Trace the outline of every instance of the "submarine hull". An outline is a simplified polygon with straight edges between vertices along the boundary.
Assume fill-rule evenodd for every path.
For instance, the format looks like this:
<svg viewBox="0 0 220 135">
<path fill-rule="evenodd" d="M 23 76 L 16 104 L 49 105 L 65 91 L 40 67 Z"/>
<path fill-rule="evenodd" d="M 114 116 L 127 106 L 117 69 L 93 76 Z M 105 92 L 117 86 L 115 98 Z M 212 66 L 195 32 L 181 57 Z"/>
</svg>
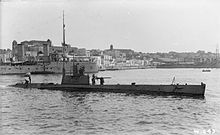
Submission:
<svg viewBox="0 0 220 135">
<path fill-rule="evenodd" d="M 46 89 L 51 90 L 57 90 L 75 92 L 73 91 L 84 92 L 104 92 L 123 93 L 128 93 L 147 94 L 151 94 L 153 93 L 158 94 L 162 94 L 181 95 L 193 95 L 204 96 L 205 92 L 205 89 L 206 85 L 202 83 L 201 85 L 123 85 L 119 84 L 113 85 L 75 85 L 63 84 L 43 83 L 38 83 L 26 84 L 18 83 L 14 85 L 10 85 L 11 87 L 28 88 Z"/>
</svg>

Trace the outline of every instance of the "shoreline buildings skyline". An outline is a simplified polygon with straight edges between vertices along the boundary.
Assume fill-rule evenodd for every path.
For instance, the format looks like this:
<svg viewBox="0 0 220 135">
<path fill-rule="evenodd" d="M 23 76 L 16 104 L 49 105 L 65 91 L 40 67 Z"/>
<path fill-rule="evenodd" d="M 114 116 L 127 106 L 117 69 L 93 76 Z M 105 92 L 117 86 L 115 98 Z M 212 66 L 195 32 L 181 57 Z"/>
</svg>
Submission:
<svg viewBox="0 0 220 135">
<path fill-rule="evenodd" d="M 214 44 L 213 46 L 213 50 L 209 51 L 202 49 L 198 48 L 197 50 L 193 51 L 177 51 L 173 49 L 172 49 L 165 51 L 139 51 L 134 48 L 127 48 L 129 47 L 122 48 L 125 49 L 132 50 L 136 52 L 149 53 L 167 53 L 171 52 L 184 53 L 196 53 L 198 51 L 204 51 L 208 53 L 215 53 L 219 52 L 219 42 L 216 42 L 215 46 Z M 118 46 L 118 44 L 114 44 L 112 43 L 106 44 L 107 48 L 101 49 L 96 47 L 94 48 L 86 49 L 86 47 L 78 47 L 82 45 L 76 45 L 72 46 L 74 45 L 68 43 L 67 45 L 65 42 L 66 46 L 68 46 L 74 48 L 74 47 L 77 48 L 82 48 L 88 50 L 107 50 L 105 49 L 110 48 L 111 45 Z M 50 40 L 52 43 L 52 40 L 48 38 L 47 40 L 36 39 L 24 40 L 20 41 L 20 44 L 27 42 L 36 42 L 34 41 L 39 42 L 37 41 L 42 42 L 47 42 L 45 41 Z M 7 48 L 0 47 L 0 50 L 12 50 L 13 48 L 12 44 L 10 47 L 5 47 Z M 63 43 L 58 44 L 54 43 L 56 44 L 53 43 L 53 46 L 61 47 Z M 12 40 L 11 44 L 12 43 L 13 45 L 13 41 L 16 41 L 18 44 L 18 41 L 16 40 Z M 119 47 L 118 49 L 120 49 Z"/>
<path fill-rule="evenodd" d="M 1 63 L 13 61 L 61 61 L 63 56 L 70 58 L 74 56 L 76 58 L 82 57 L 86 57 L 92 59 L 96 61 L 99 68 L 101 69 L 110 68 L 131 67 L 146 68 L 146 67 L 162 65 L 166 64 L 173 65 L 180 64 L 185 66 L 192 65 L 200 65 L 204 67 L 204 65 L 213 65 L 217 61 L 219 61 L 219 50 L 217 46 L 215 53 L 211 52 L 207 52 L 200 50 L 196 52 L 177 52 L 171 51 L 167 53 L 159 52 L 155 53 L 151 53 L 137 52 L 131 49 L 117 49 L 111 44 L 108 49 L 102 50 L 98 49 L 94 49 L 88 50 L 85 48 L 81 48 L 73 47 L 69 44 L 65 44 L 65 46 L 61 45 L 62 46 L 54 45 L 50 39 L 44 41 L 38 40 L 23 41 L 18 43 L 14 40 L 12 43 L 12 50 L 8 49 L 9 50 L 1 49 L 0 59 Z"/>
</svg>

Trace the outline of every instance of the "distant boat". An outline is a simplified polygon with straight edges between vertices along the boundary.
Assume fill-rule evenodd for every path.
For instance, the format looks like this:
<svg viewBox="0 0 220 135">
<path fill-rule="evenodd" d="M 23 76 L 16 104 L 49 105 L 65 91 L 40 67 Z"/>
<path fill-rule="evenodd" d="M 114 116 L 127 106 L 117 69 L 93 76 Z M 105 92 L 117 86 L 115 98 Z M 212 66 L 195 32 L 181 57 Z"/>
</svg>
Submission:
<svg viewBox="0 0 220 135">
<path fill-rule="evenodd" d="M 202 72 L 211 72 L 211 70 L 209 69 L 203 69 Z"/>
</svg>

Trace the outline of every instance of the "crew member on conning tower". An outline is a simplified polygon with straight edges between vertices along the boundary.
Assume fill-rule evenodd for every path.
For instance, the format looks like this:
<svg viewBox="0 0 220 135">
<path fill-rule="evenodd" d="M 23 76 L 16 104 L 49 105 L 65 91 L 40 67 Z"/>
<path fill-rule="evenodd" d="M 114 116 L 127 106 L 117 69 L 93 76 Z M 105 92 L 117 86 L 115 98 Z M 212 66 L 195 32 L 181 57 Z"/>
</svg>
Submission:
<svg viewBox="0 0 220 135">
<path fill-rule="evenodd" d="M 95 80 L 96 78 L 94 73 L 92 76 L 92 85 L 95 85 Z"/>
</svg>

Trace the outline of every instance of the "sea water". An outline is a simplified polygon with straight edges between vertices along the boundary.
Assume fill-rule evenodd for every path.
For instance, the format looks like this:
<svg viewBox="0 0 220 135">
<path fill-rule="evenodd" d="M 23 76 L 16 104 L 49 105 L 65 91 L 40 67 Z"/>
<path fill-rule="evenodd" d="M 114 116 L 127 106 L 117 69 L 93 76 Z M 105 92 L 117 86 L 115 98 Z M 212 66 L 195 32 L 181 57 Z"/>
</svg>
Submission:
<svg viewBox="0 0 220 135">
<path fill-rule="evenodd" d="M 117 93 L 99 93 L 71 92 L 54 91 L 34 89 L 25 89 L 8 87 L 8 85 L 24 81 L 24 77 L 17 75 L 0 75 L 1 107 L 1 135 L 51 135 L 94 134 L 125 134 L 168 135 L 172 134 L 177 135 L 197 135 L 220 134 L 220 69 L 212 69 L 211 72 L 202 72 L 202 69 L 139 69 L 137 70 L 124 70 L 99 72 L 96 76 L 112 77 L 105 80 L 105 84 L 130 84 L 134 82 L 137 84 L 171 84 L 175 76 L 175 83 L 184 84 L 199 84 L 202 82 L 206 84 L 205 98 L 200 98 L 169 96 L 140 95 Z M 62 75 L 32 75 L 32 82 L 47 82 L 60 83 Z"/>
</svg>

